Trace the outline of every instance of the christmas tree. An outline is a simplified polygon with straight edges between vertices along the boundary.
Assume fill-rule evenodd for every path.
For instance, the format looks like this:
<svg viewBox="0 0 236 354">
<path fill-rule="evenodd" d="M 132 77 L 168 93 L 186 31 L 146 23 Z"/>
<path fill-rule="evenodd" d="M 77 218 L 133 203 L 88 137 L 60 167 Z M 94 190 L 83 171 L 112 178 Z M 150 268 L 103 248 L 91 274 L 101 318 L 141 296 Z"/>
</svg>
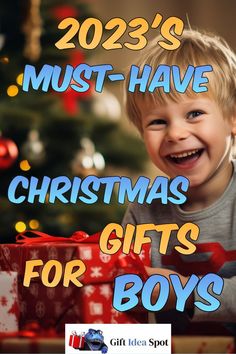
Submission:
<svg viewBox="0 0 236 354">
<path fill-rule="evenodd" d="M 120 114 L 118 101 L 109 91 L 109 85 L 107 90 L 100 94 L 91 89 L 82 94 L 69 89 L 63 93 L 35 91 L 23 92 L 21 85 L 25 65 L 30 63 L 40 70 L 44 64 L 64 66 L 68 64 L 75 66 L 87 60 L 89 56 L 95 55 L 96 51 L 82 50 L 79 46 L 70 50 L 59 50 L 54 46 L 62 35 L 58 28 L 59 21 L 67 17 L 73 17 L 80 21 L 92 16 L 89 7 L 85 3 L 72 0 L 66 3 L 62 1 L 18 0 L 14 2 L 14 12 L 9 1 L 1 1 L 0 26 L 0 76 L 1 80 L 0 101 L 0 172 L 1 176 L 0 193 L 2 218 L 0 219 L 1 243 L 14 242 L 16 233 L 26 229 L 39 230 L 54 235 L 70 235 L 77 230 L 83 230 L 89 233 L 97 232 L 110 222 L 121 222 L 125 206 L 118 203 L 114 195 L 114 201 L 107 205 L 101 199 L 95 204 L 72 203 L 64 204 L 59 201 L 53 204 L 36 202 L 32 204 L 27 202 L 16 204 L 9 202 L 7 193 L 10 181 L 17 175 L 34 176 L 41 180 L 46 176 L 52 178 L 65 175 L 71 179 L 76 176 L 83 178 L 89 175 L 106 176 L 113 174 L 122 174 L 118 171 L 129 171 L 128 174 L 137 174 L 142 170 L 146 156 L 138 139 L 122 129 L 118 118 Z M 23 195 L 28 195 L 25 189 Z"/>
</svg>

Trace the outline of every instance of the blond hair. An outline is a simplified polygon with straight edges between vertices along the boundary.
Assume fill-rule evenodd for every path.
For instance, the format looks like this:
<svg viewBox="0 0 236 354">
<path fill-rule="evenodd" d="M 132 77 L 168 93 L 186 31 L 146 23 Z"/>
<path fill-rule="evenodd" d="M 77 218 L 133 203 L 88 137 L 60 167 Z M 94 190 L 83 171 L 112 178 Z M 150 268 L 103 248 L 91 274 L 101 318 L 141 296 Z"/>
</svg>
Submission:
<svg viewBox="0 0 236 354">
<path fill-rule="evenodd" d="M 208 91 L 204 94 L 209 96 L 216 101 L 225 116 L 228 117 L 235 113 L 236 93 L 236 56 L 224 39 L 215 35 L 194 30 L 184 30 L 181 39 L 181 44 L 179 48 L 172 51 L 161 48 L 157 42 L 163 38 L 158 37 L 151 41 L 149 45 L 143 50 L 139 59 L 135 64 L 142 69 L 146 64 L 151 66 L 154 74 L 156 68 L 162 64 L 170 66 L 175 65 L 179 66 L 182 76 L 189 65 L 197 66 L 206 65 L 212 65 L 213 71 L 204 75 L 210 80 L 207 84 Z M 177 102 L 181 97 L 182 93 L 177 92 L 174 88 L 172 81 L 170 92 L 166 94 L 162 88 L 157 88 L 153 93 L 147 92 L 143 93 L 136 90 L 133 94 L 127 90 L 126 97 L 126 106 L 129 119 L 133 122 L 136 127 L 142 132 L 141 114 L 139 106 L 141 102 L 160 104 L 165 104 L 168 99 Z M 193 91 L 190 84 L 185 93 L 189 96 L 198 94 Z"/>
</svg>

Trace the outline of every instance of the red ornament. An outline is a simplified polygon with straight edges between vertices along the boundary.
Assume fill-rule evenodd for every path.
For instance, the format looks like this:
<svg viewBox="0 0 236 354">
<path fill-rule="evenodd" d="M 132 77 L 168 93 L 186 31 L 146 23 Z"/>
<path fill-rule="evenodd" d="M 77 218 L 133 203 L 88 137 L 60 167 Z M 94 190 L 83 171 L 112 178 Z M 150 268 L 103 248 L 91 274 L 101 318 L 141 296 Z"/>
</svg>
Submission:
<svg viewBox="0 0 236 354">
<path fill-rule="evenodd" d="M 58 6 L 54 8 L 53 8 L 52 12 L 54 17 L 59 20 L 63 20 L 65 18 L 70 17 L 74 17 L 74 18 L 78 17 L 78 13 L 77 9 L 69 5 L 61 5 L 63 6 Z"/>
<path fill-rule="evenodd" d="M 79 101 L 81 100 L 88 99 L 91 94 L 91 86 L 90 89 L 85 92 L 78 92 L 72 89 L 73 88 L 69 88 L 63 93 L 62 94 L 62 99 L 64 108 L 67 113 L 71 115 L 74 115 L 79 113 Z M 70 82 L 73 83 L 73 82 L 74 81 Z"/>
<path fill-rule="evenodd" d="M 15 143 L 11 140 L 7 138 L 0 137 L 0 169 L 6 169 L 10 167 L 15 161 L 18 155 L 18 149 Z"/>
<path fill-rule="evenodd" d="M 84 92 L 78 92 L 73 89 L 69 86 L 67 90 L 60 94 L 62 99 L 63 105 L 66 112 L 71 115 L 74 115 L 79 113 L 79 101 L 88 99 L 91 95 L 91 93 L 93 89 L 93 84 L 90 80 L 82 79 L 88 82 L 90 86 L 88 90 Z M 82 63 L 84 63 L 85 59 L 83 53 L 80 51 L 74 51 L 71 56 L 69 62 L 74 68 L 78 65 Z M 73 80 L 72 79 L 71 84 L 73 84 Z"/>
<path fill-rule="evenodd" d="M 85 57 L 83 52 L 79 50 L 74 50 L 71 54 L 69 60 L 70 66 L 71 64 L 74 68 L 78 65 L 85 62 Z"/>
</svg>

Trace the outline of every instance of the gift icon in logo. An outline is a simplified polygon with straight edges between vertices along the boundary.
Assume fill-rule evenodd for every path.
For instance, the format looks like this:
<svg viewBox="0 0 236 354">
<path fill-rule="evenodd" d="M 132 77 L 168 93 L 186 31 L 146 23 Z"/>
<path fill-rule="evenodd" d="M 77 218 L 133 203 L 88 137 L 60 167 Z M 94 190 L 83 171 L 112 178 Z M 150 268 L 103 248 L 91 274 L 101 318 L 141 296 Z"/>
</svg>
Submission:
<svg viewBox="0 0 236 354">
<path fill-rule="evenodd" d="M 69 346 L 71 346 L 75 349 L 93 351 L 101 351 L 102 354 L 104 354 L 108 352 L 108 348 L 106 344 L 104 342 L 104 338 L 103 333 L 101 330 L 89 329 L 87 333 L 83 332 L 79 334 L 77 334 L 74 330 L 71 334 L 69 340 Z"/>
<path fill-rule="evenodd" d="M 73 331 L 70 336 L 69 341 L 69 346 L 71 346 L 75 349 L 84 349 L 85 339 L 85 332 L 80 332 L 82 333 L 78 334 L 74 331 Z"/>
</svg>

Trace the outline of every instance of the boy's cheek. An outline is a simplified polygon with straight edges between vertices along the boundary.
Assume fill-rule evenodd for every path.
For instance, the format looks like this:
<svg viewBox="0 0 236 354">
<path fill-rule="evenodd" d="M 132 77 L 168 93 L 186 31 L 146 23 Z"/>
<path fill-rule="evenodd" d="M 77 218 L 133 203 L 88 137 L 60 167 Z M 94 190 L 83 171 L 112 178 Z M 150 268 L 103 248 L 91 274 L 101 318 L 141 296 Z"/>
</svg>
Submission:
<svg viewBox="0 0 236 354">
<path fill-rule="evenodd" d="M 146 136 L 144 136 L 144 143 L 147 151 L 150 156 L 156 156 L 159 152 L 159 144 L 158 139 L 157 139 L 146 134 Z"/>
</svg>

